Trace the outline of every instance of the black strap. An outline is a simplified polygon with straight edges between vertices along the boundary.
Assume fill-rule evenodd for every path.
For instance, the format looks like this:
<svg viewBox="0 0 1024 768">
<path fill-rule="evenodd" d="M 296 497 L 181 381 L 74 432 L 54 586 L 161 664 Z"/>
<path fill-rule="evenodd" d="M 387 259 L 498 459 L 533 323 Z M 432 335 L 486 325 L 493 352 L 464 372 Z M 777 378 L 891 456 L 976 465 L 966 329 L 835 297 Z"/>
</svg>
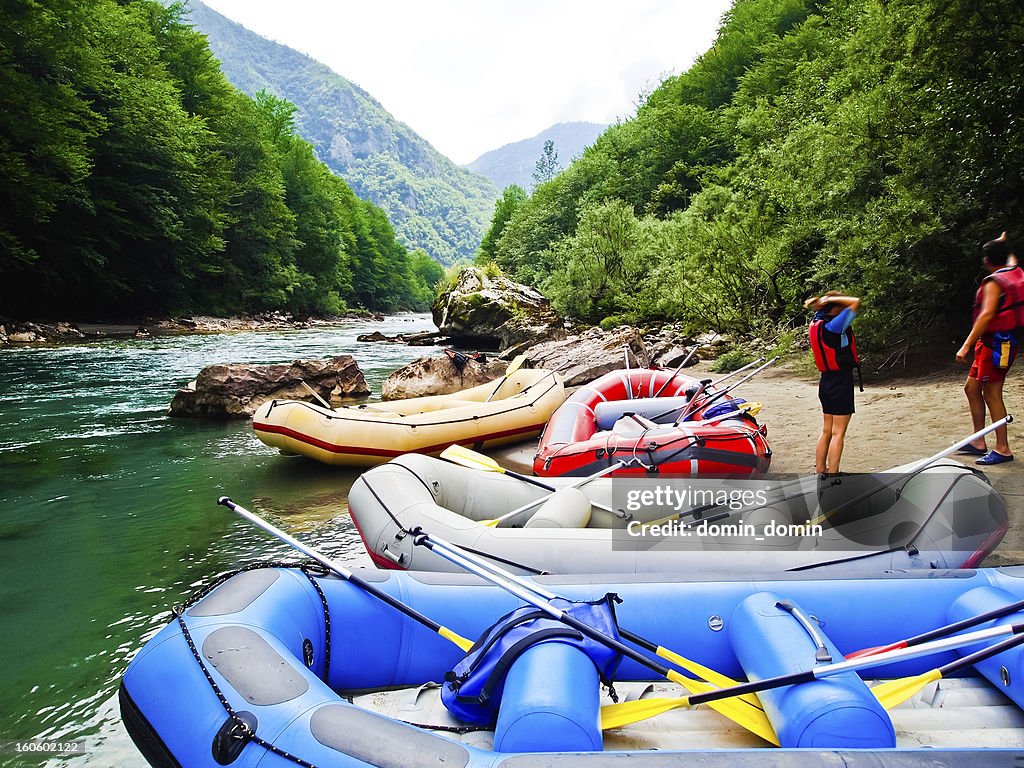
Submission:
<svg viewBox="0 0 1024 768">
<path fill-rule="evenodd" d="M 490 699 L 498 685 L 503 682 L 511 666 L 528 648 L 548 640 L 558 637 L 565 637 L 580 641 L 583 637 L 581 633 L 568 627 L 553 627 L 532 633 L 518 641 L 509 648 L 494 665 L 478 696 L 457 696 L 460 700 L 480 703 L 484 703 Z"/>
</svg>

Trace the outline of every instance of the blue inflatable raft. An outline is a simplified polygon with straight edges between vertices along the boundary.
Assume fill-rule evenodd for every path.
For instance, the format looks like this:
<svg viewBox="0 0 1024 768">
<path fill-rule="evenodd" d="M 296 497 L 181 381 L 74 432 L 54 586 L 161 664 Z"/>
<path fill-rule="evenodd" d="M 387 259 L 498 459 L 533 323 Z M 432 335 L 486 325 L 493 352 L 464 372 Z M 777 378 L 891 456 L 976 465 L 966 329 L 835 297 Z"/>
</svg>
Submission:
<svg viewBox="0 0 1024 768">
<path fill-rule="evenodd" d="M 236 573 L 181 610 L 133 659 L 122 680 L 120 699 L 123 722 L 151 766 L 215 767 L 358 766 L 538 768 L 544 766 L 677 765 L 685 752 L 704 767 L 789 764 L 907 766 L 907 750 L 926 748 L 929 766 L 1007 764 L 1009 750 L 1024 748 L 1024 646 L 1018 646 L 964 671 L 968 677 L 937 681 L 907 707 L 887 712 L 855 672 L 762 692 L 758 697 L 783 750 L 735 728 L 718 713 L 703 707 L 666 714 L 630 730 L 600 730 L 601 678 L 610 673 L 620 696 L 634 698 L 653 688 L 675 696 L 679 689 L 650 683 L 652 672 L 628 658 L 600 670 L 562 632 L 525 648 L 509 660 L 494 696 L 500 696 L 496 722 L 486 726 L 461 723 L 436 706 L 439 691 L 466 655 L 458 647 L 347 581 L 299 567 L 258 567 Z M 539 577 L 537 583 L 573 601 L 599 601 L 611 592 L 621 599 L 614 609 L 620 626 L 735 679 L 757 680 L 805 670 L 850 652 L 900 640 L 1024 599 L 1024 568 L 896 574 L 861 578 L 746 577 L 705 583 L 690 577 L 623 576 L 610 583 L 595 577 Z M 465 575 L 361 571 L 361 578 L 465 637 L 479 638 L 501 615 L 522 607 L 510 594 Z M 871 670 L 871 678 L 903 677 L 928 671 L 979 648 L 975 646 Z M 980 626 L 1023 621 L 1019 613 Z M 940 720 L 929 736 L 928 718 Z"/>
</svg>

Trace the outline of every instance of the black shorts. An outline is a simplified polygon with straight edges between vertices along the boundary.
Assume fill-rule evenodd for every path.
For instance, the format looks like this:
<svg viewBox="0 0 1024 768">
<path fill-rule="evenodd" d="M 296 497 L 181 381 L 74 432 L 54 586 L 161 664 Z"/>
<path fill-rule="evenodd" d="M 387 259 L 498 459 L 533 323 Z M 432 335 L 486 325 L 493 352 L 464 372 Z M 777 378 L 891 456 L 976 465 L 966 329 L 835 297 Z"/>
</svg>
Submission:
<svg viewBox="0 0 1024 768">
<path fill-rule="evenodd" d="M 823 413 L 829 415 L 850 415 L 855 412 L 854 401 L 854 373 L 852 368 L 838 371 L 830 371 L 821 373 L 818 390 L 818 394 Z"/>
</svg>

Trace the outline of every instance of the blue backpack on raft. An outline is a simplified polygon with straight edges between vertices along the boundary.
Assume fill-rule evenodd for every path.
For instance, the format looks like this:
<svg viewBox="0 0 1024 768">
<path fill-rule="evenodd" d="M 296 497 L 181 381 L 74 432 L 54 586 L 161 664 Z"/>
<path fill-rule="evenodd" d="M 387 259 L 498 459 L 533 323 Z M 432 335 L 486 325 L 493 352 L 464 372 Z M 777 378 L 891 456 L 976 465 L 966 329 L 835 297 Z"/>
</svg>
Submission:
<svg viewBox="0 0 1024 768">
<path fill-rule="evenodd" d="M 701 416 L 701 420 L 709 420 L 717 418 L 721 418 L 739 409 L 739 406 L 748 402 L 741 398 L 733 398 L 726 402 L 714 405 L 707 409 Z"/>
<path fill-rule="evenodd" d="M 621 655 L 604 644 L 591 639 L 533 606 L 524 606 L 504 615 L 486 631 L 451 672 L 447 673 L 441 691 L 442 702 L 454 716 L 465 722 L 480 725 L 492 725 L 496 722 L 506 675 L 516 659 L 529 648 L 542 642 L 560 642 L 570 644 L 584 651 L 598 670 L 602 683 L 609 686 L 621 659 Z M 550 603 L 610 638 L 619 639 L 614 603 L 619 601 L 618 596 L 610 593 L 603 598 L 592 602 L 575 602 L 556 597 Z"/>
</svg>

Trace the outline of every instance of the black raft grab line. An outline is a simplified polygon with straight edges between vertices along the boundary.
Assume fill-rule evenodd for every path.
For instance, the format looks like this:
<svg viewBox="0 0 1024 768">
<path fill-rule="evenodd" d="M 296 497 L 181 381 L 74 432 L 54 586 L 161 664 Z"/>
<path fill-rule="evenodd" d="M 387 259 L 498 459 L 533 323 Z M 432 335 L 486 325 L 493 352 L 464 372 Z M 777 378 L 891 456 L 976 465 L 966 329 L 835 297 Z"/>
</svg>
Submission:
<svg viewBox="0 0 1024 768">
<path fill-rule="evenodd" d="M 460 548 L 470 553 L 510 566 L 521 569 L 534 575 L 550 575 L 549 571 L 540 569 L 490 553 L 465 546 L 460 544 Z M 366 479 L 366 472 L 357 478 L 356 482 L 362 481 L 381 507 L 400 531 L 406 535 L 412 535 L 412 531 L 403 525 L 385 503 Z M 393 463 L 389 465 L 402 467 L 419 479 L 426 486 L 425 482 L 412 470 L 399 463 Z"/>
</svg>

